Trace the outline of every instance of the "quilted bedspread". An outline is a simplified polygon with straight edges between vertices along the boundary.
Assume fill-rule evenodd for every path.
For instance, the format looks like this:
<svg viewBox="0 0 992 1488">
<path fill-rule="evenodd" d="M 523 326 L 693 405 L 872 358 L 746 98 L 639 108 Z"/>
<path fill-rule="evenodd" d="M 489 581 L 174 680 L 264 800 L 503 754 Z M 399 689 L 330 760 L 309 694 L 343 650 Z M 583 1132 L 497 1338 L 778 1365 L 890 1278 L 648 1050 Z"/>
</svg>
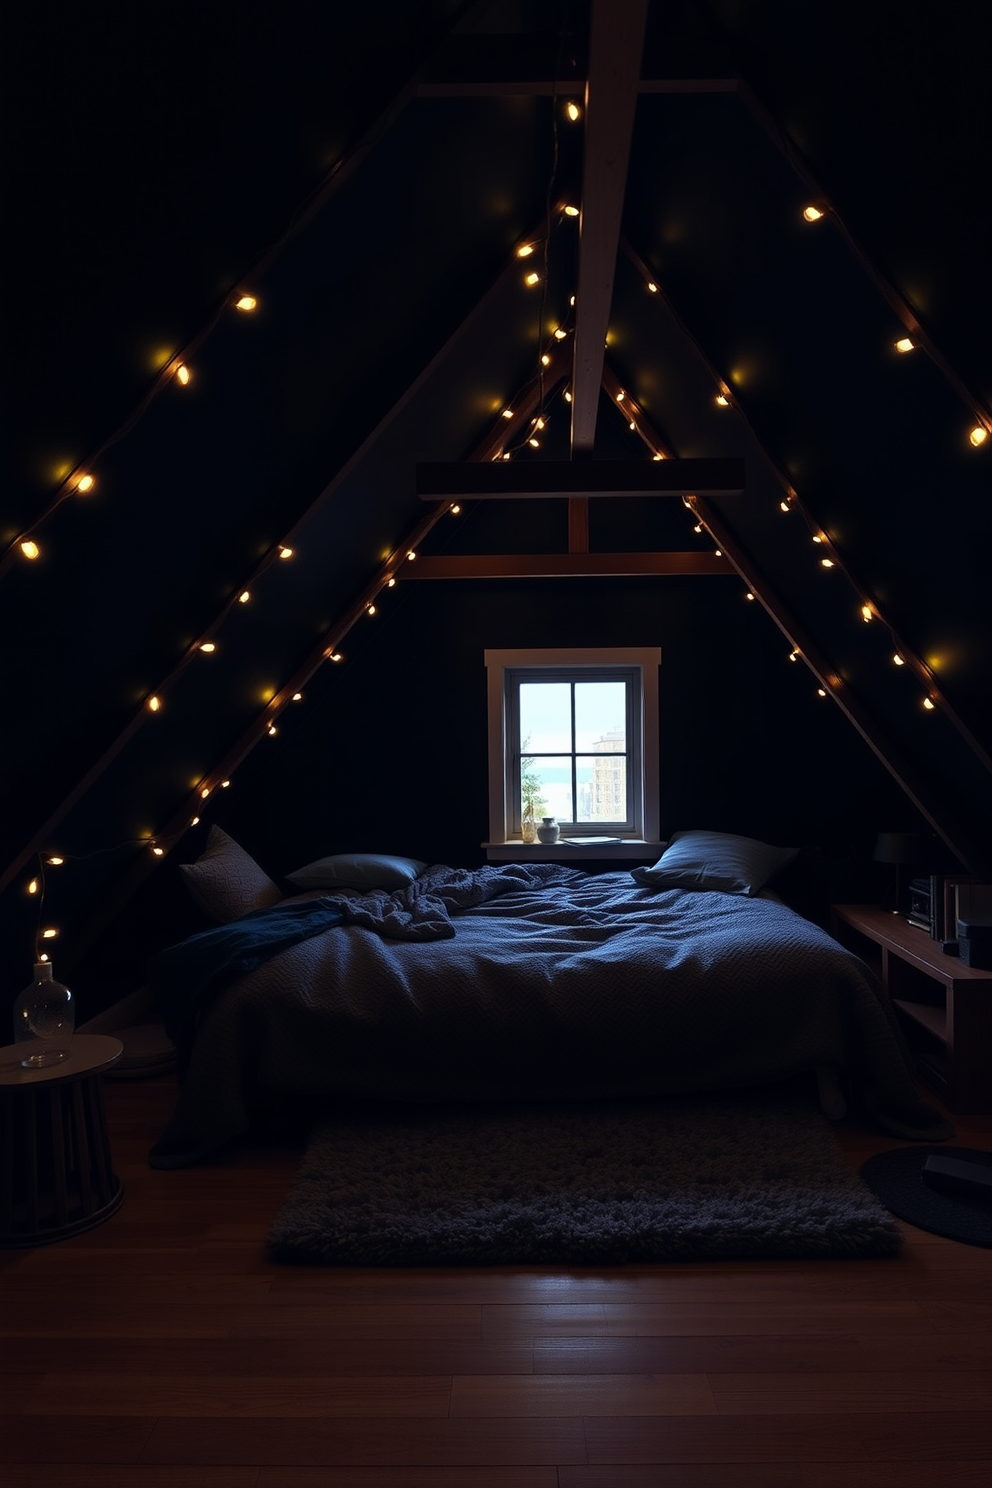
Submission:
<svg viewBox="0 0 992 1488">
<path fill-rule="evenodd" d="M 820 1072 L 840 1082 L 858 1108 L 896 1136 L 935 1140 L 951 1128 L 918 1096 L 893 1012 L 868 967 L 819 928 L 776 900 L 639 886 L 627 871 L 595 875 L 544 864 L 543 872 L 431 868 L 409 889 L 390 894 L 321 896 L 332 924 L 297 941 L 233 981 L 217 978 L 201 999 L 197 1029 L 173 1118 L 149 1157 L 153 1167 L 172 1168 L 194 1162 L 248 1131 L 254 1110 L 284 1101 L 317 1107 L 342 1099 L 484 1101 L 652 1098 L 722 1090 Z M 423 939 L 414 925 L 421 909 L 436 927 Z M 313 893 L 285 903 L 314 903 Z"/>
</svg>

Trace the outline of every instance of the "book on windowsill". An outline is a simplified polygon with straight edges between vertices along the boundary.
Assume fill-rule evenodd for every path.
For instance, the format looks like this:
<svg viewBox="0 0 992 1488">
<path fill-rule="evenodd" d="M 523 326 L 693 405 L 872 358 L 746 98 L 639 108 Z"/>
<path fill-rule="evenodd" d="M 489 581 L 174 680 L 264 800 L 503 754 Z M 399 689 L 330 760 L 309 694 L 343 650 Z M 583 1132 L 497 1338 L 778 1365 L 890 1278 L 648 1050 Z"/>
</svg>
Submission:
<svg viewBox="0 0 992 1488">
<path fill-rule="evenodd" d="M 587 846 L 621 842 L 623 839 L 613 836 L 588 836 L 579 838 L 560 838 L 561 842 L 568 845 L 581 846 Z"/>
</svg>

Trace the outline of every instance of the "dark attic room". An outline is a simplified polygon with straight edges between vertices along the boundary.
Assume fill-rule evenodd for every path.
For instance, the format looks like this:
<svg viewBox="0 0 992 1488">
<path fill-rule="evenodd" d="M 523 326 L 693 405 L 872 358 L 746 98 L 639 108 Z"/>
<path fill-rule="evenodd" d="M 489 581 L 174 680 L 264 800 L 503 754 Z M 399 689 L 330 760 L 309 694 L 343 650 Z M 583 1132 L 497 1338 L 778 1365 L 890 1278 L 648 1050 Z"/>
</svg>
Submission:
<svg viewBox="0 0 992 1488">
<path fill-rule="evenodd" d="M 372 5 L 10 0 L 2 24 L 6 279 L 2 544 L 4 723 L 0 1084 L 1 1459 L 9 1488 L 779 1488 L 971 1488 L 992 1472 L 992 387 L 988 182 L 992 8 L 983 0 L 388 0 Z"/>
</svg>

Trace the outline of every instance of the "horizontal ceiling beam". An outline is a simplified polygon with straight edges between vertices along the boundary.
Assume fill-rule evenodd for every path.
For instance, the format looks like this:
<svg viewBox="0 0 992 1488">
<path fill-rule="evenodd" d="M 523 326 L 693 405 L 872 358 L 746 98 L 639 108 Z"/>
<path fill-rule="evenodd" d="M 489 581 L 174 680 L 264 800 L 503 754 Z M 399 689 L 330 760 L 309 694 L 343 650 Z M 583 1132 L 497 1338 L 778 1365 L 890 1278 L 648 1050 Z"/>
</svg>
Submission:
<svg viewBox="0 0 992 1488">
<path fill-rule="evenodd" d="M 671 552 L 590 552 L 576 553 L 418 556 L 416 561 L 404 564 L 395 572 L 399 580 L 465 579 L 566 578 L 703 575 L 729 576 L 734 572 L 722 557 L 712 551 Z"/>
<path fill-rule="evenodd" d="M 597 498 L 703 495 L 712 496 L 740 495 L 744 487 L 744 461 L 739 458 L 699 458 L 650 461 L 539 461 L 471 463 L 427 463 L 416 465 L 416 494 L 424 501 L 485 499 L 489 500 L 592 497 Z"/>
<path fill-rule="evenodd" d="M 576 51 L 563 54 L 559 38 L 510 34 L 451 36 L 429 61 L 417 83 L 416 92 L 419 97 L 582 96 L 588 75 L 586 38 L 577 38 Z M 664 57 L 645 57 L 636 89 L 641 93 L 734 91 L 738 85 L 738 74 L 726 56 L 718 55 L 714 46 L 692 47 L 666 34 Z"/>
</svg>

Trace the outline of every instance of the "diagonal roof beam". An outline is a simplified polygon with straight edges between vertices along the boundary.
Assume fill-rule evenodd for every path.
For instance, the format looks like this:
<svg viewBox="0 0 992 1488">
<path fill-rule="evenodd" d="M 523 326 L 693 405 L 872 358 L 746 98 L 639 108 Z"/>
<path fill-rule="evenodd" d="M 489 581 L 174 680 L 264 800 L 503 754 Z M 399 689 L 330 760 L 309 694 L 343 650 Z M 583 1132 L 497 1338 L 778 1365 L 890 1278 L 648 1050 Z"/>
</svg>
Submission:
<svg viewBox="0 0 992 1488">
<path fill-rule="evenodd" d="M 571 457 L 592 456 L 628 166 L 643 49 L 648 0 L 593 0 L 588 75 L 585 100 L 585 139 L 572 394 Z"/>
</svg>

